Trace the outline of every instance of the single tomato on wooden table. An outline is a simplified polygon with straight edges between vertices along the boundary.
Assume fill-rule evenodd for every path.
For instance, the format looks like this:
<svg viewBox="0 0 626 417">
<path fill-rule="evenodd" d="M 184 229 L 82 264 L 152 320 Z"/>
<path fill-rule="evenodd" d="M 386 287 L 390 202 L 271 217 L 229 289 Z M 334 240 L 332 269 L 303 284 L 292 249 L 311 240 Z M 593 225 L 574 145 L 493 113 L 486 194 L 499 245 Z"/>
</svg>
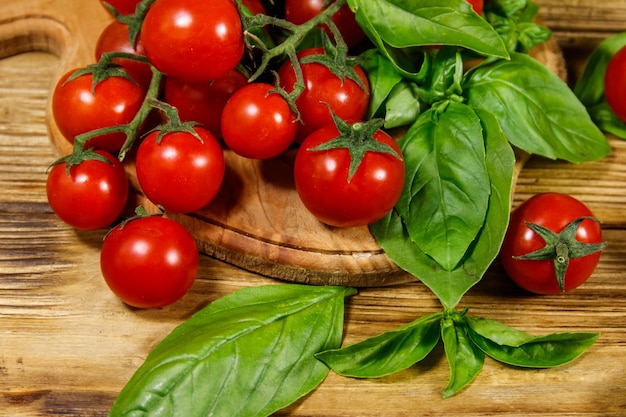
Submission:
<svg viewBox="0 0 626 417">
<path fill-rule="evenodd" d="M 575 289 L 585 282 L 593 273 L 600 259 L 601 251 L 604 247 L 600 224 L 593 214 L 583 203 L 571 196 L 559 193 L 544 193 L 533 196 L 512 211 L 509 226 L 501 249 L 500 258 L 503 266 L 510 278 L 523 289 L 538 294 L 556 294 Z"/>
</svg>

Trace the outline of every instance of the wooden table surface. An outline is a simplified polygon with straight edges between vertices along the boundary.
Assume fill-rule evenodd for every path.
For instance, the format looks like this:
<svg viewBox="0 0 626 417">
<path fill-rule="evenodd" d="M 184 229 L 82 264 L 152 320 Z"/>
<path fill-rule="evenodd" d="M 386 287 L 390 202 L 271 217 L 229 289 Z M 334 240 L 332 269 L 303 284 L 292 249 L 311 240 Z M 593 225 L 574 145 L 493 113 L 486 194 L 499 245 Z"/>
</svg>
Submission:
<svg viewBox="0 0 626 417">
<path fill-rule="evenodd" d="M 126 307 L 110 293 L 99 272 L 99 248 L 104 232 L 77 232 L 64 224 L 50 211 L 45 194 L 46 169 L 56 156 L 46 134 L 45 107 L 58 62 L 57 57 L 44 53 L 31 53 L 0 59 L 0 416 L 104 416 L 121 388 L 155 345 L 177 325 L 210 302 L 239 288 L 278 282 L 242 270 L 203 255 L 198 279 L 188 295 L 175 305 L 157 310 L 141 311 Z M 576 165 L 533 158 L 523 171 L 516 189 L 515 204 L 535 193 L 545 191 L 568 192 L 585 202 L 604 223 L 604 233 L 608 246 L 593 277 L 585 285 L 568 294 L 556 296 L 532 296 L 518 289 L 508 280 L 496 262 L 483 280 L 464 297 L 460 306 L 469 306 L 472 315 L 496 319 L 510 326 L 536 334 L 566 331 L 600 331 L 602 337 L 579 360 L 560 368 L 545 370 L 520 370 L 486 359 L 483 371 L 469 387 L 456 396 L 445 400 L 440 397 L 449 375 L 441 345 L 421 364 L 395 375 L 375 380 L 352 380 L 331 373 L 323 384 L 313 393 L 276 415 L 287 416 L 473 416 L 496 415 L 519 416 L 626 416 L 626 142 L 610 138 L 614 153 L 601 162 Z M 389 287 L 363 289 L 347 302 L 345 343 L 358 341 L 441 309 L 436 299 L 420 282 Z M 603 36 L 596 31 L 584 41 L 570 41 L 568 48 L 583 50 Z M 554 6 L 546 8 L 546 18 L 558 27 L 557 1 L 544 1 Z M 615 14 L 607 31 L 626 30 L 626 19 L 620 25 Z M 564 31 L 557 34 L 563 42 L 573 38 Z"/>
</svg>

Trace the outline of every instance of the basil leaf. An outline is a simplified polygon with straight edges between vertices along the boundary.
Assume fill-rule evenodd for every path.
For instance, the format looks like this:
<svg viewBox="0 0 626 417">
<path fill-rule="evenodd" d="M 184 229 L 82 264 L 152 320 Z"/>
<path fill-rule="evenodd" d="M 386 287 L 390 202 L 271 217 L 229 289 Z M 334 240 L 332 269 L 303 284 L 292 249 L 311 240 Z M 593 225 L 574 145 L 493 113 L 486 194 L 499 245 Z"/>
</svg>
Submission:
<svg viewBox="0 0 626 417">
<path fill-rule="evenodd" d="M 465 317 L 466 321 L 475 333 L 496 343 L 502 345 L 514 347 L 518 347 L 533 340 L 533 336 L 529 334 L 507 326 L 502 323 L 492 320 L 484 318 Z"/>
<path fill-rule="evenodd" d="M 416 84 L 411 81 L 404 81 L 394 86 L 385 104 L 384 127 L 387 129 L 410 125 L 418 118 L 421 110 L 421 104 L 419 98 L 419 90 Z"/>
<path fill-rule="evenodd" d="M 553 159 L 562 159 L 572 162 L 581 162 L 597 160 L 607 155 L 611 149 L 605 136 L 593 122 L 585 108 L 576 97 L 566 83 L 542 64 L 527 55 L 514 53 L 509 61 L 501 60 L 491 60 L 468 71 L 464 82 L 466 100 L 470 106 L 491 112 L 497 117 L 506 135 L 513 144 L 531 154 L 536 154 Z"/>
<path fill-rule="evenodd" d="M 386 217 L 370 225 L 370 229 L 377 241 L 392 260 L 401 268 L 419 278 L 439 299 L 445 308 L 453 309 L 468 290 L 481 279 L 486 270 L 498 254 L 508 224 L 511 202 L 515 157 L 512 149 L 502 131 L 496 118 L 488 112 L 478 110 L 485 134 L 487 167 L 491 182 L 491 191 L 489 195 L 489 206 L 484 225 L 460 266 L 451 271 L 446 271 L 411 241 L 403 220 L 396 210 L 392 210 Z"/>
<path fill-rule="evenodd" d="M 471 382 L 481 372 L 484 361 L 484 353 L 473 344 L 466 334 L 466 326 L 451 319 L 444 319 L 442 326 L 442 339 L 444 344 L 444 348 L 450 369 L 450 379 L 448 384 L 444 391 L 443 397 L 447 398 L 457 393 Z"/>
<path fill-rule="evenodd" d="M 469 320 L 468 334 L 472 341 L 489 356 L 498 361 L 513 366 L 536 368 L 545 368 L 561 366 L 572 361 L 584 353 L 599 337 L 599 333 L 555 333 L 544 336 L 534 337 L 529 335 L 524 343 L 514 345 L 500 344 L 493 339 L 499 340 L 496 332 L 484 336 L 475 331 L 472 322 Z M 522 332 L 510 328 L 507 333 L 514 334 Z"/>
<path fill-rule="evenodd" d="M 428 45 L 448 45 L 459 46 L 487 56 L 508 57 L 504 44 L 491 25 L 475 13 L 470 5 L 464 0 L 423 0 L 418 2 L 409 0 L 348 0 L 348 4 L 355 13 L 357 21 L 371 40 L 379 47 L 403 48 Z"/>
<path fill-rule="evenodd" d="M 212 415 L 243 416 L 265 416 L 283 408 L 313 389 L 325 378 L 329 370 L 313 356 L 317 352 L 340 345 L 343 325 L 344 297 L 353 294 L 355 290 L 343 287 L 322 287 L 284 284 L 249 288 L 237 291 L 214 302 L 173 330 L 149 355 L 124 388 L 114 404 L 109 415 L 158 416 L 183 415 L 187 417 Z"/>
<path fill-rule="evenodd" d="M 617 51 L 626 45 L 626 31 L 607 38 L 600 43 L 593 51 L 587 60 L 583 71 L 574 88 L 575 94 L 585 106 L 590 107 L 601 103 L 604 99 L 604 78 L 609 61 Z"/>
<path fill-rule="evenodd" d="M 403 79 L 402 75 L 397 71 L 391 62 L 376 49 L 370 49 L 359 56 L 359 64 L 367 74 L 370 86 L 370 98 L 368 111 L 366 116 L 366 120 L 379 116 L 384 103 L 387 99 L 393 90 Z"/>
<path fill-rule="evenodd" d="M 606 101 L 602 101 L 602 102 L 589 108 L 588 109 L 589 113 L 599 128 L 608 133 L 623 139 L 626 139 L 626 122 L 622 121 L 619 117 L 617 117 Z"/>
<path fill-rule="evenodd" d="M 433 104 L 448 99 L 452 96 L 456 95 L 460 96 L 462 92 L 461 84 L 463 76 L 463 59 L 457 48 L 451 47 L 442 47 L 435 56 L 432 68 L 425 81 L 420 87 L 420 98 L 428 104 Z"/>
<path fill-rule="evenodd" d="M 522 0 L 496 0 L 485 3 L 485 18 L 503 38 L 509 52 L 519 52 L 526 53 L 535 46 L 548 40 L 551 36 L 551 31 L 535 22 L 535 18 L 538 13 L 539 9 L 538 5 L 532 1 Z"/>
<path fill-rule="evenodd" d="M 362 378 L 376 378 L 391 374 L 407 368 L 420 361 L 428 355 L 439 341 L 440 329 L 440 323 L 443 313 L 435 313 L 416 320 L 395 330 L 381 334 L 342 348 L 324 351 L 316 354 L 316 358 L 322 361 L 339 375 Z"/>
<path fill-rule="evenodd" d="M 467 105 L 451 102 L 442 113 L 432 108 L 421 115 L 399 143 L 405 159 L 406 173 L 405 188 L 396 206 L 399 214 L 404 219 L 413 242 L 449 272 L 457 266 L 483 225 L 488 205 L 490 182 L 486 164 L 485 147 L 480 119 Z"/>
</svg>

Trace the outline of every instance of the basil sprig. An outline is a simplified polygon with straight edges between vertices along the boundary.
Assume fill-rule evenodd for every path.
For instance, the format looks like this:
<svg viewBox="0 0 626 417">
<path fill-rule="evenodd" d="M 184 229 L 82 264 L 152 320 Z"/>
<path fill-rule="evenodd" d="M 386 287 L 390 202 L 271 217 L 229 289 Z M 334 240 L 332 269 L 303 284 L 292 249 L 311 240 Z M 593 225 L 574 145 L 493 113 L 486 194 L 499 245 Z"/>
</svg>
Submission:
<svg viewBox="0 0 626 417">
<path fill-rule="evenodd" d="M 594 122 L 604 131 L 623 139 L 626 139 L 626 123 L 617 117 L 610 108 L 604 96 L 604 78 L 608 64 L 614 54 L 618 52 L 622 47 L 626 46 L 626 31 L 609 37 L 604 40 L 593 50 L 586 63 L 580 78 L 578 79 L 574 88 L 574 92 L 587 109 Z"/>
<path fill-rule="evenodd" d="M 467 310 L 460 312 L 446 310 L 446 311 L 425 316 L 399 328 L 364 340 L 339 349 L 332 349 L 318 353 L 316 357 L 340 375 L 358 378 L 378 378 L 398 372 L 411 366 L 425 358 L 441 340 L 443 343 L 450 370 L 449 382 L 443 393 L 444 398 L 454 395 L 468 385 L 482 371 L 485 355 L 505 364 L 525 368 L 547 368 L 556 367 L 571 362 L 587 350 L 600 336 L 596 333 L 581 332 L 575 333 L 554 333 L 542 336 L 534 336 L 492 320 L 467 316 Z"/>
<path fill-rule="evenodd" d="M 329 372 L 328 368 L 313 357 L 316 352 L 340 346 L 343 330 L 344 298 L 355 293 L 353 289 L 342 287 L 319 287 L 294 285 L 272 285 L 242 289 L 215 301 L 175 329 L 152 351 L 121 392 L 110 411 L 111 416 L 131 415 L 136 416 L 265 416 L 287 406 L 319 385 Z"/>
</svg>

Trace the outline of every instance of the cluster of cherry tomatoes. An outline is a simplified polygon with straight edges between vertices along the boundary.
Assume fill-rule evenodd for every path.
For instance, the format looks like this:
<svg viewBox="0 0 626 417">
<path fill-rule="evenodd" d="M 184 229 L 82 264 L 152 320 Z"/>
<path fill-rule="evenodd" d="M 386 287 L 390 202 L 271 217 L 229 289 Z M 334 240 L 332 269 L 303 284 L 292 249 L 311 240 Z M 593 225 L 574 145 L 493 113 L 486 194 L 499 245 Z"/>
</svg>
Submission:
<svg viewBox="0 0 626 417">
<path fill-rule="evenodd" d="M 362 122 L 368 108 L 370 92 L 368 78 L 358 65 L 350 64 L 351 75 L 338 74 L 322 62 L 328 51 L 320 46 L 301 49 L 290 59 L 279 60 L 269 76 L 250 82 L 251 57 L 245 42 L 240 10 L 233 0 L 192 1 L 188 0 L 159 0 L 151 3 L 142 17 L 137 38 L 133 38 L 132 23 L 123 18 L 138 15 L 144 2 L 137 0 L 101 1 L 117 17 L 102 31 L 94 50 L 94 64 L 67 72 L 58 82 L 52 96 L 53 117 L 60 132 L 74 147 L 74 152 L 54 163 L 47 181 L 48 202 L 60 218 L 77 229 L 92 230 L 107 228 L 119 219 L 128 203 L 129 183 L 124 165 L 120 160 L 131 154 L 137 182 L 146 198 L 167 213 L 190 213 L 208 206 L 220 190 L 226 170 L 225 149 L 247 159 L 271 159 L 290 149 L 297 149 L 294 170 L 296 189 L 306 207 L 323 222 L 336 227 L 364 226 L 379 219 L 391 209 L 399 197 L 404 183 L 404 162 L 396 142 L 375 123 Z M 137 307 L 159 307 L 177 300 L 191 287 L 197 266 L 197 250 L 189 233 L 166 218 L 141 215 L 122 222 L 105 238 L 102 254 L 102 272 L 111 289 L 127 303 Z M 310 20 L 327 7 L 323 0 L 307 1 L 288 0 L 282 4 L 281 17 L 297 26 Z M 346 5 L 331 17 L 349 47 L 366 39 Z M 246 0 L 242 2 L 250 15 L 267 12 L 259 0 Z M 186 242 L 176 255 L 161 244 L 167 240 Z M 322 25 L 315 29 L 334 37 L 332 29 Z M 339 139 L 343 136 L 357 143 L 355 150 Z"/>
<path fill-rule="evenodd" d="M 380 120 L 363 121 L 371 98 L 369 82 L 364 70 L 339 51 L 315 46 L 288 53 L 258 79 L 253 76 L 255 59 L 245 38 L 242 15 L 267 14 L 260 0 L 243 0 L 241 9 L 233 0 L 159 0 L 151 2 L 136 0 L 107 0 L 106 7 L 123 17 L 113 21 L 103 30 L 94 49 L 94 65 L 69 71 L 58 81 L 52 97 L 53 116 L 62 135 L 74 146 L 74 152 L 56 162 L 50 170 L 47 184 L 48 200 L 53 210 L 63 221 L 80 230 L 104 229 L 117 222 L 127 205 L 129 193 L 128 174 L 121 160 L 131 154 L 139 188 L 150 201 L 169 213 L 190 213 L 208 206 L 221 189 L 226 170 L 225 148 L 243 158 L 269 159 L 295 148 L 294 183 L 304 205 L 319 220 L 333 227 L 363 226 L 382 218 L 395 204 L 403 190 L 405 173 L 402 154 L 394 139 L 382 130 Z M 138 208 L 137 215 L 115 226 L 104 240 L 101 256 L 101 269 L 108 286 L 127 304 L 141 308 L 162 307 L 180 299 L 193 284 L 198 268 L 198 251 L 192 235 L 181 225 L 163 216 L 148 216 Z M 366 39 L 346 5 L 332 15 L 332 22 L 315 28 L 332 44 L 355 48 Z M 324 0 L 289 0 L 273 4 L 279 17 L 297 26 L 306 23 L 330 7 Z M 537 249 L 537 244 L 514 246 L 524 240 L 518 236 L 504 242 L 505 266 L 513 279 L 534 268 L 517 256 Z M 536 292 L 561 291 L 549 270 L 542 274 L 553 278 L 540 285 L 526 288 Z M 600 239 L 597 223 L 587 219 L 582 224 L 594 230 L 593 243 Z M 141 15 L 140 28 L 135 34 L 131 17 Z M 528 216 L 513 215 L 512 224 L 527 222 Z M 483 1 L 470 1 L 476 12 L 482 14 Z M 328 61 L 345 65 L 338 72 Z M 526 226 L 511 227 L 510 236 Z M 597 256 L 584 261 L 595 267 Z M 533 279 L 523 276 L 520 285 Z"/>
</svg>

